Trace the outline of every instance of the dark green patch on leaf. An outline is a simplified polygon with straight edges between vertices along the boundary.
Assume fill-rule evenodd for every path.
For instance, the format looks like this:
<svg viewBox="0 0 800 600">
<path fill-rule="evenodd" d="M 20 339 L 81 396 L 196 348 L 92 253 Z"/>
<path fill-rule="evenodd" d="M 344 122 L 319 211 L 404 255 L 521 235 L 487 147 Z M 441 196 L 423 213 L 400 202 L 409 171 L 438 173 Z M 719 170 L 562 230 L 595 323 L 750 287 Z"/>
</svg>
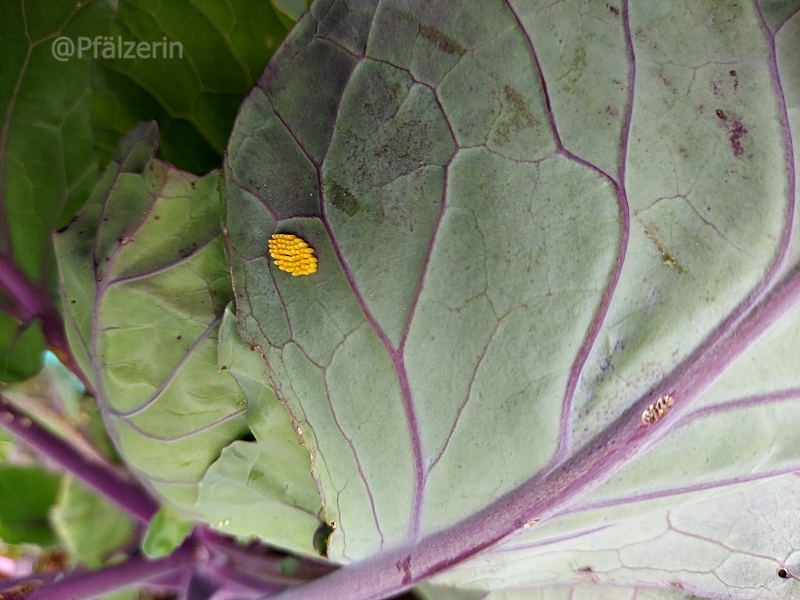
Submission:
<svg viewBox="0 0 800 600">
<path fill-rule="evenodd" d="M 323 181 L 326 192 L 326 197 L 332 205 L 351 217 L 359 211 L 360 207 L 358 200 L 348 189 L 340 185 L 331 178 L 327 178 Z"/>
</svg>

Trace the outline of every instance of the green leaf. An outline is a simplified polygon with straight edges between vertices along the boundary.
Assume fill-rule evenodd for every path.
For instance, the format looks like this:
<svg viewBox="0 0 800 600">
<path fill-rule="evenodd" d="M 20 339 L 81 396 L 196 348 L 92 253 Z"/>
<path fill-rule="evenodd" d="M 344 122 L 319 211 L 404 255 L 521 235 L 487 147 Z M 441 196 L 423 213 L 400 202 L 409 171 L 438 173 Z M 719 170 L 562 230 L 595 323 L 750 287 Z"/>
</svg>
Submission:
<svg viewBox="0 0 800 600">
<path fill-rule="evenodd" d="M 219 216 L 219 173 L 200 179 L 152 158 L 158 135 L 156 124 L 138 126 L 122 143 L 116 158 L 78 219 L 55 240 L 63 284 L 63 296 L 71 347 L 84 350 L 96 382 L 111 435 L 128 464 L 144 476 L 157 491 L 183 509 L 192 511 L 198 482 L 224 446 L 245 433 L 244 396 L 228 373 L 217 373 L 217 333 L 224 309 L 231 297 L 230 281 L 225 264 Z"/>
<path fill-rule="evenodd" d="M 144 595 L 144 593 L 136 590 L 126 589 L 128 590 L 123 589 L 102 596 L 97 600 L 148 600 L 152 597 L 148 595 Z"/>
<path fill-rule="evenodd" d="M 631 593 L 614 587 L 624 581 L 640 582 L 639 594 L 660 582 L 670 582 L 675 598 L 683 599 L 679 588 L 706 591 L 699 596 L 717 598 L 725 587 L 743 589 L 733 598 L 759 598 L 792 599 L 794 587 L 777 573 L 784 564 L 791 574 L 795 563 L 790 553 L 781 554 L 793 545 L 782 533 L 792 530 L 798 509 L 796 476 L 790 476 L 680 495 L 578 513 L 556 520 L 537 531 L 537 527 L 507 543 L 459 566 L 436 579 L 436 583 L 478 588 L 532 590 L 555 580 L 563 584 L 561 590 L 594 582 L 601 597 L 628 599 Z M 752 554 L 759 546 L 782 558 L 777 561 L 770 556 Z M 487 598 L 507 597 L 498 592 Z M 496 580 L 487 587 L 487 576 Z"/>
<path fill-rule="evenodd" d="M 87 488 L 75 478 L 67 476 L 62 479 L 58 500 L 51 510 L 50 519 L 61 542 L 69 552 L 73 561 L 95 569 L 107 562 L 112 553 L 130 541 L 135 531 L 135 525 L 128 516 L 108 500 Z"/>
<path fill-rule="evenodd" d="M 164 505 L 158 511 L 149 524 L 142 541 L 142 551 L 150 558 L 155 559 L 170 555 L 186 538 L 191 532 L 194 525 L 191 520 L 187 520 L 168 506 Z"/>
<path fill-rule="evenodd" d="M 79 36 L 93 36 L 106 32 L 112 8 L 106 0 L 91 0 L 79 5 L 61 2 L 4 2 L 0 24 L 0 55 L 4 56 L 0 70 L 0 237 L 0 253 L 10 256 L 33 283 L 46 294 L 50 290 L 53 263 L 50 242 L 51 231 L 66 224 L 84 202 L 97 178 L 97 167 L 90 125 L 91 95 L 89 85 L 91 62 L 79 60 L 58 61 L 52 53 L 52 45 L 60 35 L 75 40 Z M 25 329 L 8 314 L 0 314 L 0 381 L 17 381 L 32 376 L 41 368 L 44 341 L 38 321 Z M 1 305 L 8 305 L 4 296 Z"/>
<path fill-rule="evenodd" d="M 111 156 L 121 136 L 141 121 L 157 120 L 162 131 L 158 156 L 178 167 L 196 173 L 205 173 L 219 165 L 239 104 L 290 27 L 292 20 L 278 14 L 270 3 L 253 0 L 237 0 L 223 4 L 211 1 L 178 0 L 165 4 L 155 4 L 141 0 L 122 0 L 118 4 L 113 26 L 108 59 L 104 59 L 100 45 L 92 77 L 93 96 L 93 121 L 103 165 Z M 145 42 L 150 55 L 155 47 L 155 57 L 131 59 L 118 58 L 118 41 L 129 44 Z M 290 3 L 285 16 L 297 11 L 296 3 Z"/>
<path fill-rule="evenodd" d="M 0 539 L 7 544 L 35 544 L 43 547 L 54 546 L 58 541 L 48 521 L 49 510 L 56 500 L 59 484 L 59 476 L 39 468 L 10 466 L 0 466 Z"/>
<path fill-rule="evenodd" d="M 208 470 L 200 484 L 197 506 L 203 517 L 219 530 L 246 538 L 257 536 L 279 547 L 295 552 L 312 555 L 319 554 L 313 543 L 315 531 L 322 525 L 317 514 L 320 510 L 319 495 L 310 474 L 308 452 L 304 450 L 307 466 L 305 470 L 300 469 L 291 458 L 282 456 L 285 446 L 284 439 L 269 443 L 234 442 L 224 449 L 221 456 Z"/>
<path fill-rule="evenodd" d="M 229 145 L 227 227 L 242 323 L 251 340 L 264 348 L 273 379 L 315 456 L 315 473 L 328 509 L 340 524 L 331 555 L 340 559 L 362 557 L 414 534 L 438 530 L 464 518 L 502 490 L 509 490 L 549 461 L 558 430 L 556 402 L 537 411 L 523 410 L 527 395 L 550 397 L 562 389 L 569 370 L 556 377 L 557 365 L 568 364 L 594 314 L 614 263 L 620 228 L 613 187 L 597 173 L 560 156 L 545 160 L 555 148 L 536 74 L 518 64 L 489 60 L 497 46 L 488 30 L 473 41 L 484 49 L 454 69 L 459 54 L 440 49 L 448 35 L 430 31 L 416 41 L 396 42 L 385 32 L 399 16 L 391 9 L 378 13 L 370 59 L 357 64 L 348 52 L 362 53 L 373 11 L 353 9 L 338 25 L 318 3 L 275 57 L 262 83 L 244 104 Z M 319 256 L 320 272 L 308 277 L 289 277 L 273 268 L 263 252 L 273 231 L 294 233 L 306 239 Z M 471 112 L 464 97 L 466 81 L 478 83 L 495 112 Z M 568 256 L 575 239 L 587 250 L 578 258 L 563 262 L 557 277 L 538 256 Z M 541 440 L 525 452 L 526 461 L 508 462 L 504 457 L 522 442 L 521 437 Z M 500 30 L 514 25 L 512 16 L 499 6 L 486 20 Z M 519 33 L 503 43 L 504 52 L 527 52 Z M 467 396 L 476 398 L 450 438 Z M 439 99 L 416 78 L 443 86 Z M 544 341 L 561 339 L 567 324 L 573 333 L 553 348 Z M 487 144 L 454 154 L 459 136 L 465 145 Z M 405 50 L 417 43 L 425 51 L 416 58 Z M 552 197 L 562 198 L 558 210 L 545 211 Z M 548 281 L 549 293 L 530 284 L 536 280 Z M 322 70 L 337 74 L 323 81 L 313 76 Z M 461 473 L 466 463 L 479 478 Z M 444 192 L 448 196 L 447 210 L 440 216 Z M 454 505 L 446 500 L 454 495 L 464 499 Z M 496 198 L 512 198 L 499 209 Z M 507 352 L 521 357 L 509 364 Z M 425 268 L 425 286 L 417 289 Z M 531 198 L 531 181 L 539 182 Z"/>
<path fill-rule="evenodd" d="M 7 383 L 22 381 L 32 376 L 42 367 L 45 340 L 38 321 L 26 326 L 18 320 L 5 313 L 0 313 L 0 381 Z"/>
<path fill-rule="evenodd" d="M 475 554 L 436 583 L 507 593 L 554 588 L 541 598 L 569 597 L 594 572 L 604 591 L 580 589 L 591 597 L 667 596 L 667 585 L 707 597 L 790 598 L 798 595 L 794 541 L 768 534 L 783 507 L 788 514 L 776 529 L 791 532 L 800 512 L 792 484 L 800 465 L 796 434 L 800 421 L 800 337 L 800 221 L 797 216 L 800 122 L 800 14 L 795 3 L 557 2 L 345 2 L 318 0 L 293 30 L 242 107 L 229 143 L 225 172 L 229 256 L 243 338 L 263 350 L 277 397 L 286 403 L 314 458 L 314 471 L 329 518 L 338 524 L 330 545 L 332 559 L 356 563 L 287 597 L 344 597 L 348 583 L 359 598 L 384 597 Z M 293 277 L 278 269 L 263 252 L 274 233 L 296 233 L 315 250 L 320 269 L 310 276 Z M 784 485 L 752 513 L 759 527 L 745 526 L 760 487 L 780 475 Z M 688 520 L 720 512 L 712 527 Z M 684 518 L 680 532 L 674 531 L 672 514 Z"/>
<path fill-rule="evenodd" d="M 225 448 L 219 460 L 212 465 L 200 483 L 197 509 L 205 520 L 225 532 L 246 537 L 256 535 L 278 546 L 295 552 L 319 555 L 313 543 L 315 532 L 323 525 L 319 515 L 322 510 L 318 491 L 311 475 L 311 458 L 307 449 L 300 445 L 286 409 L 277 399 L 270 384 L 260 352 L 251 348 L 242 341 L 237 330 L 235 314 L 230 306 L 225 311 L 220 331 L 219 353 L 220 369 L 230 372 L 247 395 L 247 421 L 256 438 L 256 443 L 238 441 Z"/>
<path fill-rule="evenodd" d="M 270 0 L 271 3 L 276 10 L 285 15 L 295 23 L 300 18 L 307 8 L 307 2 L 304 0 Z"/>
<path fill-rule="evenodd" d="M 15 443 L 15 439 L 6 429 L 0 429 L 0 464 L 6 463 L 14 452 L 16 447 Z"/>
<path fill-rule="evenodd" d="M 451 587 L 445 587 L 432 585 L 428 583 L 424 583 L 414 588 L 414 593 L 422 600 L 481 600 L 487 597 L 486 592 L 460 589 Z"/>
</svg>

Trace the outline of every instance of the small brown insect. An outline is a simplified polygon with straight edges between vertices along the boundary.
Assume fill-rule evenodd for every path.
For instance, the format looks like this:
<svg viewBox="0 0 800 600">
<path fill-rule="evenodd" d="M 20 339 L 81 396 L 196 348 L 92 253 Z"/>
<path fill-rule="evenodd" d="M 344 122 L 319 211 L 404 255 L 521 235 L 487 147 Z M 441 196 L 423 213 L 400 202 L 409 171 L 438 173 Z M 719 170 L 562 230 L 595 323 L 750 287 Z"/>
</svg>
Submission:
<svg viewBox="0 0 800 600">
<path fill-rule="evenodd" d="M 650 425 L 656 423 L 664 417 L 674 404 L 674 398 L 668 394 L 658 398 L 655 403 L 649 405 L 642 414 L 641 420 L 644 425 Z"/>
<path fill-rule="evenodd" d="M 530 519 L 523 524 L 523 529 L 528 529 L 539 522 L 541 519 L 538 517 Z"/>
</svg>

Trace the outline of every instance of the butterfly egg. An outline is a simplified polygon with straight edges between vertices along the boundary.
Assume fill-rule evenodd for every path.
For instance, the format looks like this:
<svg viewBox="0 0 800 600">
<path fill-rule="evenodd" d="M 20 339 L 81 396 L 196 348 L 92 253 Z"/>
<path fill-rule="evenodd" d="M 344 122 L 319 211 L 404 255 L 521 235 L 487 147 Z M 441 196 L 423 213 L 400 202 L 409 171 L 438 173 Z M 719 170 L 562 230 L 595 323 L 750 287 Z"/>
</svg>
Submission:
<svg viewBox="0 0 800 600">
<path fill-rule="evenodd" d="M 317 271 L 318 260 L 314 255 L 314 250 L 301 238 L 292 234 L 274 234 L 268 243 L 268 248 L 275 265 L 281 270 L 291 273 L 293 276 L 308 275 Z"/>
</svg>

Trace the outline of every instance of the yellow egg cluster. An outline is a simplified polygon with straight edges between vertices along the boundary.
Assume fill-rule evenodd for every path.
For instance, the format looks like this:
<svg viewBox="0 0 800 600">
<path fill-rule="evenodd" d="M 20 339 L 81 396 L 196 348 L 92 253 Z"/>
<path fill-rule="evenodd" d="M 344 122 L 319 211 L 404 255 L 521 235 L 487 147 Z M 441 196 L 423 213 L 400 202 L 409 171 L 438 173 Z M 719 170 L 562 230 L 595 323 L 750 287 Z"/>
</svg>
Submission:
<svg viewBox="0 0 800 600">
<path fill-rule="evenodd" d="M 295 276 L 312 274 L 317 271 L 318 260 L 314 255 L 314 250 L 303 239 L 291 234 L 273 234 L 272 239 L 268 242 L 270 255 L 275 259 L 274 263 L 280 269 L 288 272 Z"/>
</svg>

